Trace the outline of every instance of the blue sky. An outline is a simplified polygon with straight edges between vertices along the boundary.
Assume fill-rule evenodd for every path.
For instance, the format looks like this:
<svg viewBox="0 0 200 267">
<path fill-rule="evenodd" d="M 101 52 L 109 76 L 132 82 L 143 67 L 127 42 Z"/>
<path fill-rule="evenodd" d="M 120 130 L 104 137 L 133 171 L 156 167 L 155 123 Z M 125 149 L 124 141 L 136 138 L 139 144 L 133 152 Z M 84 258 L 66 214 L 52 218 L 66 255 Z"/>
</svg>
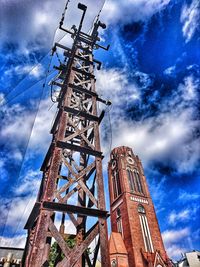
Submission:
<svg viewBox="0 0 200 267">
<path fill-rule="evenodd" d="M 175 259 L 179 259 L 181 252 L 200 248 L 200 240 L 199 215 L 200 211 L 199 174 L 199 99 L 200 77 L 200 8 L 198 0 L 183 1 L 179 0 L 135 0 L 121 1 L 107 0 L 101 14 L 101 20 L 107 24 L 107 30 L 101 33 L 103 43 L 112 45 L 109 52 L 96 51 L 95 56 L 103 62 L 103 69 L 96 72 L 98 93 L 104 98 L 112 100 L 112 108 L 106 115 L 101 130 L 102 148 L 105 154 L 104 165 L 105 185 L 107 189 L 107 164 L 110 148 L 121 145 L 129 145 L 142 160 L 159 221 L 160 227 L 168 254 Z M 50 50 L 53 42 L 62 39 L 62 43 L 70 45 L 70 40 L 56 29 L 65 4 L 64 0 L 57 2 L 50 0 L 42 1 L 4 0 L 1 5 L 0 43 L 0 114 L 1 118 L 0 135 L 0 197 L 1 201 L 0 232 L 1 245 L 13 246 L 14 245 L 23 246 L 26 234 L 23 227 L 34 203 L 41 177 L 40 167 L 51 138 L 49 131 L 56 108 L 50 100 L 50 90 L 47 84 L 56 73 L 52 66 L 58 64 L 58 58 L 53 58 L 45 88 L 42 87 L 50 59 Z M 88 16 L 84 28 L 88 30 L 94 17 L 104 2 L 99 0 L 94 1 L 84 0 L 88 5 Z M 78 22 L 79 14 L 74 5 L 70 3 L 65 22 L 68 27 Z M 109 207 L 107 194 L 107 206 Z"/>
</svg>

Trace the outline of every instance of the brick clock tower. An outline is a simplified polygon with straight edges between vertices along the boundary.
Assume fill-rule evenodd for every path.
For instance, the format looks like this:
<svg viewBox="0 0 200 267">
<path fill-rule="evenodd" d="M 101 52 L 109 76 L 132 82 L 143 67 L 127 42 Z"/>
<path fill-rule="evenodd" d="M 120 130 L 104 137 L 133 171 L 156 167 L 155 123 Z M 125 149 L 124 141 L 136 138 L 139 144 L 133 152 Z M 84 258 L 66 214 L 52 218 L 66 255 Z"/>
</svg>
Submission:
<svg viewBox="0 0 200 267">
<path fill-rule="evenodd" d="M 110 160 L 108 166 L 109 181 L 110 201 L 111 225 L 112 231 L 109 242 L 111 266 L 114 267 L 165 267 L 171 266 L 170 262 L 165 251 L 154 207 L 148 188 L 141 162 L 138 156 L 134 155 L 131 148 L 122 146 L 112 150 Z"/>
</svg>

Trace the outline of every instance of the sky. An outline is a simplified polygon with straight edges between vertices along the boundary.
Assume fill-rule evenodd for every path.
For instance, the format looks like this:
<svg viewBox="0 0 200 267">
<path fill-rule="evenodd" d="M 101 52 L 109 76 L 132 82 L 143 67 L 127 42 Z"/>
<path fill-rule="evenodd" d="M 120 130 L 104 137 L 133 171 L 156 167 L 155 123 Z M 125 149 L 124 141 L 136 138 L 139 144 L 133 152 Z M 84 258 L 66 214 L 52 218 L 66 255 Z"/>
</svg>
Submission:
<svg viewBox="0 0 200 267">
<path fill-rule="evenodd" d="M 109 52 L 97 50 L 94 56 L 103 62 L 102 70 L 96 72 L 96 87 L 99 94 L 112 102 L 112 107 L 108 109 L 101 127 L 101 144 L 105 156 L 103 166 L 106 192 L 108 188 L 107 179 L 107 164 L 111 149 L 122 145 L 129 146 L 141 158 L 154 204 L 167 253 L 174 260 L 180 259 L 183 251 L 200 250 L 200 189 L 199 170 L 200 154 L 199 135 L 200 47 L 200 5 L 198 0 L 105 0 L 85 0 L 81 2 L 88 4 L 87 15 L 84 30 L 89 31 L 94 18 L 102 6 L 101 21 L 106 23 L 107 27 L 106 31 L 100 33 L 104 45 L 111 44 Z M 42 175 L 39 170 L 51 139 L 50 130 L 56 109 L 51 101 L 48 83 L 57 74 L 52 65 L 58 65 L 63 56 L 59 53 L 51 60 L 50 51 L 55 40 L 70 46 L 72 41 L 57 29 L 65 4 L 64 0 L 57 1 L 1 0 L 0 15 L 0 115 L 1 119 L 0 136 L 0 245 L 24 247 L 26 232 L 23 228 L 35 201 Z M 80 11 L 76 9 L 77 1 L 71 0 L 66 13 L 65 22 L 66 27 L 77 24 L 80 18 Z M 106 193 L 107 209 L 109 209 L 109 197 Z"/>
</svg>

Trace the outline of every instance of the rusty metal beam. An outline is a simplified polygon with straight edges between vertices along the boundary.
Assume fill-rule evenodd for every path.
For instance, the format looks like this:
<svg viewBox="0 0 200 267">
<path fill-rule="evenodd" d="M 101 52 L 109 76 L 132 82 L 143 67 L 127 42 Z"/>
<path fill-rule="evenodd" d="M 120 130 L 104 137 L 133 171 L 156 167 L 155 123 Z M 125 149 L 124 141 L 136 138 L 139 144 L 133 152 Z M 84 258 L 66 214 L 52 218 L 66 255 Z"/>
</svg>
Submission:
<svg viewBox="0 0 200 267">
<path fill-rule="evenodd" d="M 103 156 L 101 151 L 99 131 L 99 127 L 104 115 L 104 111 L 99 115 L 97 109 L 97 100 L 107 105 L 108 102 L 100 98 L 96 92 L 95 85 L 94 66 L 96 62 L 99 70 L 101 66 L 101 62 L 93 58 L 93 49 L 99 39 L 98 36 L 98 27 L 102 24 L 97 20 L 95 23 L 91 34 L 82 33 L 81 29 L 86 9 L 85 5 L 79 4 L 79 8 L 83 11 L 80 24 L 78 29 L 64 30 L 73 35 L 74 43 L 71 49 L 57 43 L 56 46 L 64 50 L 65 61 L 58 67 L 54 67 L 59 71 L 51 86 L 59 86 L 58 109 L 51 131 L 52 137 L 52 141 L 41 168 L 43 172 L 42 188 L 37 202 L 27 222 L 26 227 L 29 233 L 26 246 L 24 267 L 39 267 L 48 265 L 51 243 L 51 239 L 56 240 L 59 246 L 59 257 L 56 263 L 56 267 L 85 267 L 86 261 L 90 266 L 94 266 L 99 251 L 100 251 L 102 267 L 110 267 L 110 262 L 108 252 L 107 218 L 110 214 L 106 211 L 103 180 L 102 163 Z M 64 241 L 67 233 L 65 227 L 65 214 L 76 229 L 75 239 L 77 244 L 69 249 Z M 88 247 L 97 235 L 99 235 L 100 240 L 96 246 L 93 264 L 86 253 Z M 91 224 L 88 218 L 96 218 L 97 222 L 89 231 L 88 229 Z M 65 258 L 59 262 L 62 252 Z M 60 227 L 56 226 L 59 221 Z M 58 216 L 61 212 L 61 218 Z"/>
<path fill-rule="evenodd" d="M 69 149 L 73 151 L 77 151 L 81 153 L 92 155 L 96 157 L 98 157 L 102 158 L 102 152 L 95 150 L 93 150 L 89 148 L 75 145 L 67 143 L 61 141 L 57 141 L 57 145 L 58 147 L 63 149 L 64 148 Z"/>
<path fill-rule="evenodd" d="M 30 229 L 33 225 L 36 219 L 39 214 L 39 210 L 41 205 L 39 202 L 37 202 L 35 203 L 30 215 L 29 216 L 29 217 L 24 227 L 24 229 Z"/>
<path fill-rule="evenodd" d="M 88 216 L 97 217 L 107 218 L 109 215 L 107 211 L 96 209 L 94 209 L 82 207 L 71 205 L 60 203 L 52 202 L 48 202 L 44 201 L 42 206 L 43 206 L 44 209 L 48 209 L 48 210 L 64 212 L 69 212 L 77 214 L 84 216 Z"/>
</svg>

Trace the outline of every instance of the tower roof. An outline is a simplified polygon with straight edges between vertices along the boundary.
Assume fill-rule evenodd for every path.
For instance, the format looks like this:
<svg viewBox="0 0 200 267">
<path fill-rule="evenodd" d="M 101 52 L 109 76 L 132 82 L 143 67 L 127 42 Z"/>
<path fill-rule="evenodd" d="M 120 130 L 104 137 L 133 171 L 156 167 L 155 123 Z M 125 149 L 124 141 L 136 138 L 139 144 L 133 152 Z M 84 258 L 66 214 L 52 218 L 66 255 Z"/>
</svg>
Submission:
<svg viewBox="0 0 200 267">
<path fill-rule="evenodd" d="M 109 244 L 109 248 L 110 254 L 128 254 L 124 244 L 124 242 L 120 233 L 114 232 L 112 232 L 110 237 Z"/>
<path fill-rule="evenodd" d="M 132 150 L 132 151 L 134 150 L 130 147 L 126 146 L 120 146 L 113 148 L 111 152 L 111 153 L 114 152 L 118 151 L 119 150 L 125 151 L 128 150 Z"/>
</svg>

